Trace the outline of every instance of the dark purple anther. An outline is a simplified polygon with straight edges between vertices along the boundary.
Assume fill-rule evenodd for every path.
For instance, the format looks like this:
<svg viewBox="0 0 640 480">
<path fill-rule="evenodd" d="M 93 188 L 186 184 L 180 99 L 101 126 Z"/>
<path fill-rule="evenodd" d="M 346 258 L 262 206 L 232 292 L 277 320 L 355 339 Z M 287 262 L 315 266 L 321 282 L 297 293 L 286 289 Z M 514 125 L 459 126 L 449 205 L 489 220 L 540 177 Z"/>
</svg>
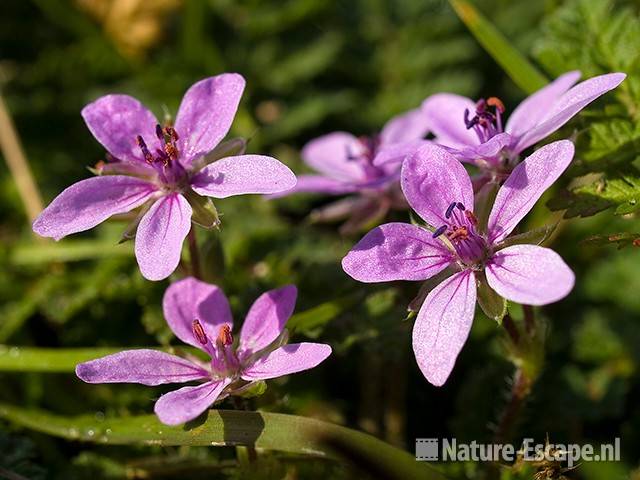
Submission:
<svg viewBox="0 0 640 480">
<path fill-rule="evenodd" d="M 138 135 L 136 138 L 136 141 L 138 145 L 142 152 L 145 159 L 148 163 L 153 163 L 154 158 L 153 157 L 151 153 L 148 149 L 146 144 L 142 136 Z"/>
<path fill-rule="evenodd" d="M 164 141 L 164 135 L 163 130 L 160 124 L 156 124 L 155 132 L 158 139 L 162 141 Z"/>
<path fill-rule="evenodd" d="M 466 210 L 465 206 L 460 202 L 458 202 L 457 201 L 456 206 L 459 210 L 464 211 Z"/>
<path fill-rule="evenodd" d="M 450 204 L 445 213 L 445 218 L 449 219 L 451 216 L 453 211 L 457 204 L 457 202 L 454 202 Z"/>
<path fill-rule="evenodd" d="M 432 238 L 436 238 L 444 234 L 447 229 L 447 225 L 442 225 L 442 226 L 435 230 L 432 235 Z"/>
</svg>

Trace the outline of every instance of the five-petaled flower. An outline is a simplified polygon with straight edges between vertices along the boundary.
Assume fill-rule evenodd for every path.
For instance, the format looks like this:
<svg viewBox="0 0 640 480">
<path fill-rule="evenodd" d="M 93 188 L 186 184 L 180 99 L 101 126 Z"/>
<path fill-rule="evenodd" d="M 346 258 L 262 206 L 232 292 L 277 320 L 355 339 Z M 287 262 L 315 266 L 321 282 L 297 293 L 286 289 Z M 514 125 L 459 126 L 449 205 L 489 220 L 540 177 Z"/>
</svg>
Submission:
<svg viewBox="0 0 640 480">
<path fill-rule="evenodd" d="M 484 170 L 488 177 L 497 176 L 499 181 L 503 181 L 517 163 L 521 152 L 553 133 L 589 104 L 607 92 L 617 87 L 627 75 L 621 73 L 614 73 L 593 77 L 574 86 L 580 77 L 580 72 L 572 71 L 561 76 L 520 103 L 505 122 L 505 107 L 498 98 L 492 97 L 474 102 L 470 99 L 450 93 L 438 93 L 427 98 L 422 104 L 422 108 L 437 143 L 445 147 L 460 160 L 472 163 Z"/>
<path fill-rule="evenodd" d="M 164 313 L 170 327 L 179 339 L 205 352 L 212 358 L 206 362 L 194 356 L 184 358 L 157 350 L 143 349 L 125 351 L 80 364 L 76 368 L 77 377 L 88 383 L 137 383 L 152 386 L 169 383 L 202 382 L 198 385 L 184 387 L 161 396 L 155 405 L 155 412 L 163 423 L 173 425 L 184 423 L 197 417 L 217 401 L 234 394 L 241 394 L 256 382 L 302 371 L 315 367 L 330 355 L 331 347 L 325 344 L 311 343 L 286 344 L 287 336 L 285 325 L 294 310 L 297 294 L 296 286 L 288 286 L 264 293 L 254 302 L 242 326 L 238 342 L 234 342 L 232 332 L 233 322 L 228 302 L 222 291 L 216 286 L 189 277 L 170 285 L 165 294 L 163 304 Z"/>
<path fill-rule="evenodd" d="M 228 156 L 209 164 L 205 156 L 211 152 L 215 158 L 224 157 L 226 148 L 218 145 L 230 130 L 245 84 L 243 77 L 237 74 L 224 74 L 198 81 L 188 90 L 182 100 L 174 125 L 161 126 L 153 114 L 134 98 L 124 95 L 107 95 L 86 106 L 81 113 L 93 136 L 108 150 L 107 163 L 99 168 L 99 176 L 83 180 L 64 190 L 42 213 L 34 222 L 33 229 L 38 234 L 58 240 L 67 235 L 90 229 L 114 215 L 124 213 L 143 206 L 132 228 L 135 232 L 135 254 L 143 276 L 150 280 L 160 280 L 170 275 L 179 263 L 183 241 L 191 227 L 192 215 L 195 222 L 208 208 L 204 197 L 223 198 L 235 195 L 254 193 L 275 193 L 291 189 L 297 182 L 292 172 L 275 158 L 259 155 L 244 155 Z M 217 226 L 217 216 L 212 215 L 208 227 Z"/>
<path fill-rule="evenodd" d="M 313 211 L 311 217 L 313 221 L 331 221 L 349 218 L 340 231 L 345 234 L 355 233 L 373 221 L 384 218 L 390 209 L 406 209 L 407 205 L 399 187 L 400 160 L 424 143 L 423 138 L 429 130 L 426 120 L 420 109 L 415 109 L 392 118 L 377 135 L 357 137 L 349 133 L 338 131 L 320 137 L 311 141 L 304 146 L 301 155 L 306 164 L 320 174 L 299 175 L 297 184 L 292 190 L 275 196 L 281 196 L 301 192 L 323 193 L 333 195 L 359 193 Z"/>
<path fill-rule="evenodd" d="M 342 264 L 346 273 L 361 282 L 381 282 L 397 280 L 425 280 L 448 269 L 452 273 L 428 294 L 417 316 L 413 331 L 413 347 L 418 365 L 429 382 L 439 386 L 445 382 L 469 333 L 474 316 L 478 281 L 485 281 L 500 296 L 521 304 L 542 305 L 557 301 L 567 295 L 574 286 L 574 275 L 558 254 L 549 249 L 535 245 L 519 244 L 508 246 L 503 243 L 544 192 L 567 167 L 573 158 L 574 148 L 570 141 L 564 140 L 549 144 L 536 151 L 516 167 L 498 192 L 485 229 L 477 220 L 473 212 L 474 196 L 470 177 L 460 162 L 443 148 L 435 145 L 425 145 L 407 158 L 402 166 L 401 181 L 403 191 L 410 205 L 433 230 L 405 223 L 391 223 L 382 225 L 369 232 L 344 258 Z"/>
</svg>

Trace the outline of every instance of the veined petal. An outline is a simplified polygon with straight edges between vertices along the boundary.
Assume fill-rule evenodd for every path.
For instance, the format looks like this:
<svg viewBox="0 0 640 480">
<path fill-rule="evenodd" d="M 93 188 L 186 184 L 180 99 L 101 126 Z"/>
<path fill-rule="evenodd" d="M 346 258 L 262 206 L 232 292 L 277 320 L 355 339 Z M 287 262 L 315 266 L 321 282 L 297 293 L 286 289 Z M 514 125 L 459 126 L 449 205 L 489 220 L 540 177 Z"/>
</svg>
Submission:
<svg viewBox="0 0 640 480">
<path fill-rule="evenodd" d="M 469 210 L 473 210 L 474 199 L 472 186 L 470 178 L 465 169 L 456 158 L 444 149 L 434 144 L 429 144 L 422 147 L 416 152 L 405 159 L 401 173 L 401 182 L 402 190 L 409 204 L 427 223 L 436 228 L 446 223 L 445 214 L 448 207 L 452 202 L 461 202 Z"/>
<path fill-rule="evenodd" d="M 268 346 L 277 339 L 294 310 L 297 297 L 297 289 L 293 284 L 278 289 L 269 291 L 263 294 L 254 302 L 249 311 L 242 326 L 238 350 L 241 360 L 254 353 Z"/>
<path fill-rule="evenodd" d="M 557 100 L 544 118 L 533 128 L 524 134 L 516 146 L 515 151 L 519 152 L 543 139 L 558 129 L 589 104 L 604 94 L 618 86 L 627 76 L 622 73 L 612 73 L 595 77 L 580 83 L 569 90 Z"/>
<path fill-rule="evenodd" d="M 553 184 L 569 165 L 573 157 L 574 147 L 570 141 L 562 140 L 544 146 L 536 151 L 522 162 L 514 169 L 498 192 L 489 217 L 488 226 L 489 241 L 495 243 L 501 241 L 509 234 L 531 209 L 546 190 Z"/>
<path fill-rule="evenodd" d="M 359 182 L 366 179 L 365 174 L 358 161 L 350 159 L 350 156 L 356 156 L 361 152 L 362 146 L 359 140 L 354 135 L 344 132 L 335 132 L 319 137 L 307 143 L 303 148 L 301 154 L 303 160 L 312 168 L 316 171 L 335 179 L 350 182 Z"/>
<path fill-rule="evenodd" d="M 286 344 L 246 368 L 242 373 L 241 377 L 245 380 L 264 380 L 278 377 L 310 369 L 315 367 L 327 358 L 331 353 L 331 347 L 325 344 L 311 343 Z"/>
<path fill-rule="evenodd" d="M 440 93 L 428 97 L 423 103 L 421 108 L 425 116 L 431 131 L 436 137 L 435 141 L 439 144 L 449 147 L 460 148 L 466 146 L 480 144 L 479 140 L 472 129 L 467 129 L 464 120 L 465 110 L 468 109 L 472 117 L 476 108 L 475 103 L 470 99 L 455 94 L 445 93 Z"/>
<path fill-rule="evenodd" d="M 218 286 L 209 284 L 192 277 L 188 277 L 171 284 L 165 292 L 163 299 L 163 308 L 164 316 L 170 328 L 181 341 L 201 349 L 205 350 L 194 336 L 193 329 L 193 320 L 199 320 L 207 336 L 214 344 L 222 326 L 227 325 L 232 331 L 233 325 L 231 310 L 227 299 L 223 292 Z"/>
<path fill-rule="evenodd" d="M 192 208 L 182 195 L 176 193 L 162 197 L 154 204 L 140 221 L 135 240 L 135 253 L 142 275 L 149 280 L 161 280 L 169 276 L 176 268 L 180 260 L 183 241 L 191 227 L 191 220 Z"/>
<path fill-rule="evenodd" d="M 486 267 L 486 275 L 488 283 L 498 294 L 514 302 L 531 305 L 543 305 L 555 302 L 565 297 L 573 288 L 575 281 L 575 276 L 571 270 L 557 253 L 550 249 L 534 245 L 515 245 L 501 250 L 495 253 Z"/>
<path fill-rule="evenodd" d="M 241 75 L 234 73 L 227 73 L 201 80 L 190 87 L 183 98 L 176 117 L 175 128 L 180 137 L 178 141 L 178 148 L 181 154 L 180 161 L 185 167 L 189 166 L 193 159 L 211 152 L 227 134 L 232 124 L 245 86 L 245 80 Z"/>
<path fill-rule="evenodd" d="M 423 374 L 430 383 L 436 386 L 441 386 L 446 382 L 452 370 L 458 355 L 466 341 L 471 328 L 475 312 L 476 296 L 475 274 L 469 270 L 457 273 L 445 280 L 429 293 L 417 316 L 413 330 L 412 338 L 413 348 L 418 365 Z"/>
<path fill-rule="evenodd" d="M 425 113 L 423 112 L 421 108 L 417 108 L 396 116 L 387 122 L 380 133 L 380 141 L 382 145 L 387 145 L 397 143 L 403 143 L 423 139 L 430 130 Z"/>
<path fill-rule="evenodd" d="M 270 194 L 288 191 L 296 186 L 296 177 L 288 167 L 274 158 L 260 155 L 243 155 L 223 158 L 203 168 L 193 179 L 192 188 L 200 195 L 218 198 L 225 198 L 230 196 L 246 194 Z"/>
<path fill-rule="evenodd" d="M 135 98 L 125 95 L 114 94 L 101 97 L 83 108 L 81 114 L 87 126 L 93 135 L 105 148 L 111 154 L 120 160 L 135 161 L 145 161 L 136 139 L 138 135 L 142 136 L 147 145 L 153 145 L 157 140 L 155 133 L 155 128 L 158 122 L 155 116 Z"/>
<path fill-rule="evenodd" d="M 528 97 L 517 106 L 509 117 L 504 130 L 516 137 L 518 137 L 537 125 L 547 114 L 551 109 L 554 103 L 578 81 L 581 75 L 580 71 L 572 71 L 562 75 L 549 84 L 534 93 Z"/>
<path fill-rule="evenodd" d="M 433 238 L 431 233 L 419 227 L 404 223 L 388 223 L 375 228 L 362 238 L 343 259 L 342 266 L 345 272 L 353 278 L 359 281 L 368 283 L 398 280 L 423 280 L 431 277 L 446 268 L 453 260 L 451 252 L 445 248 L 441 241 Z"/>
<path fill-rule="evenodd" d="M 178 425 L 187 422 L 196 418 L 214 404 L 224 389 L 229 383 L 229 379 L 223 379 L 225 380 L 208 382 L 197 386 L 188 386 L 162 395 L 155 404 L 154 410 L 161 422 L 167 425 Z"/>
<path fill-rule="evenodd" d="M 45 237 L 51 237 L 58 240 L 67 235 L 87 230 L 106 220 L 113 215 L 130 211 L 143 204 L 156 192 L 156 188 L 150 183 L 143 180 L 121 175 L 94 177 L 80 181 L 70 186 L 54 199 L 32 224 L 34 232 Z"/>
<path fill-rule="evenodd" d="M 88 383 L 136 383 L 151 386 L 169 383 L 182 383 L 209 377 L 209 373 L 202 367 L 180 357 L 160 351 L 147 349 L 125 351 L 110 355 L 101 358 L 78 364 L 76 368 L 76 375 L 82 380 Z"/>
</svg>

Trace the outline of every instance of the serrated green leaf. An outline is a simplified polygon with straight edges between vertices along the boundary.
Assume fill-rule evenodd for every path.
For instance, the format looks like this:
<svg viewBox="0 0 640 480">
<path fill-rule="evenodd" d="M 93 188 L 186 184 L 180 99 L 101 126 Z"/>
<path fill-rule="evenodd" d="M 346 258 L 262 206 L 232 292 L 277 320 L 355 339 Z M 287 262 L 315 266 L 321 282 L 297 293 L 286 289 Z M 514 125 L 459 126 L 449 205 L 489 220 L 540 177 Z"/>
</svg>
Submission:
<svg viewBox="0 0 640 480">
<path fill-rule="evenodd" d="M 483 15 L 478 12 L 474 6 L 465 0 L 449 0 L 449 2 L 461 19 L 480 43 L 493 58 L 505 71 L 514 82 L 527 93 L 532 93 L 546 85 L 548 81 L 542 73 L 536 68 L 517 50 L 513 46 Z"/>
<path fill-rule="evenodd" d="M 305 455 L 334 458 L 347 447 L 350 454 L 357 455 L 361 465 L 377 471 L 386 478 L 399 479 L 443 479 L 439 473 L 417 462 L 413 456 L 367 434 L 336 425 L 309 418 L 274 413 L 222 410 L 209 410 L 205 415 L 185 425 L 169 426 L 161 424 L 155 415 L 120 418 L 108 418 L 98 421 L 94 415 L 67 417 L 52 414 L 44 411 L 27 409 L 0 404 L 0 417 L 10 422 L 33 430 L 71 440 L 109 445 L 127 445 L 138 444 L 172 446 L 188 445 L 193 446 L 251 446 L 257 448 Z"/>
</svg>

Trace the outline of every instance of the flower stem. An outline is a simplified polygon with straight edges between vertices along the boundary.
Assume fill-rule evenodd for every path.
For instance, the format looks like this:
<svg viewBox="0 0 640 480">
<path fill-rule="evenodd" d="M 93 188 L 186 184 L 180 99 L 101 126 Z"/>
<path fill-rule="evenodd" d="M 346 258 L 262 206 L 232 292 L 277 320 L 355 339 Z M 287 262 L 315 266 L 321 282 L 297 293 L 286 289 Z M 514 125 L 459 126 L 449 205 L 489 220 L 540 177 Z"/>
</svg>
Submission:
<svg viewBox="0 0 640 480">
<path fill-rule="evenodd" d="M 200 259 L 200 255 L 195 231 L 193 227 L 192 227 L 188 235 L 188 243 L 190 255 L 191 265 L 191 270 L 192 276 L 198 279 L 202 279 L 201 272 Z"/>
</svg>

